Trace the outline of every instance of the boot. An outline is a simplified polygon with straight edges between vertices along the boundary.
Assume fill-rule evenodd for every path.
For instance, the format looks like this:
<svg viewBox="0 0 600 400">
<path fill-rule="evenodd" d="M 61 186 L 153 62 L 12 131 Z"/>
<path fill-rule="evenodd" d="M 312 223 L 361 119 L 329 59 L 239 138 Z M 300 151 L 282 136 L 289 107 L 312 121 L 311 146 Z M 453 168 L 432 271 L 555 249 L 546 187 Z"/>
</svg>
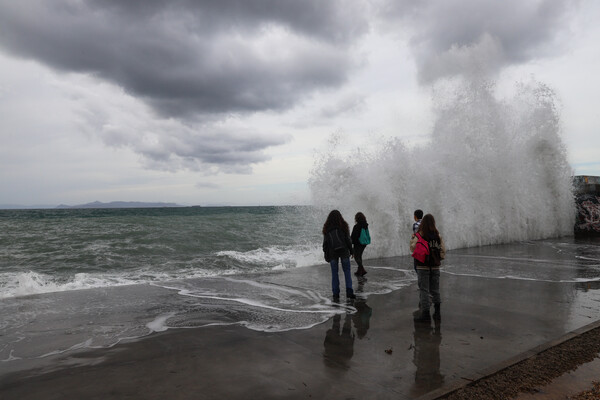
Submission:
<svg viewBox="0 0 600 400">
<path fill-rule="evenodd" d="M 441 320 L 441 314 L 440 307 L 440 303 L 436 303 L 434 304 L 434 308 L 433 319 L 436 320 Z"/>
<path fill-rule="evenodd" d="M 357 269 L 356 273 L 355 271 L 355 276 L 360 277 L 364 276 L 367 273 L 364 267 L 359 266 Z"/>
<path fill-rule="evenodd" d="M 356 295 L 354 294 L 353 289 L 346 289 L 346 298 L 349 299 L 356 299 Z"/>
<path fill-rule="evenodd" d="M 419 322 L 429 322 L 431 317 L 429 309 L 420 309 L 413 312 L 413 317 L 414 321 Z"/>
</svg>

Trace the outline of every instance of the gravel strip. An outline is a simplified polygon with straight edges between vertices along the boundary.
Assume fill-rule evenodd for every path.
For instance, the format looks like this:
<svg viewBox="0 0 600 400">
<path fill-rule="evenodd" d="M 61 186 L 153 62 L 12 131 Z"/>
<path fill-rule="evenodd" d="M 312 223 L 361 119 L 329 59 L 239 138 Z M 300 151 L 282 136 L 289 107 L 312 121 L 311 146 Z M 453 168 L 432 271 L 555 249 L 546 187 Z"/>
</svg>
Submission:
<svg viewBox="0 0 600 400">
<path fill-rule="evenodd" d="M 600 328 L 595 328 L 527 359 L 497 372 L 493 375 L 484 378 L 439 398 L 451 400 L 492 399 L 497 400 L 512 399 L 520 393 L 537 393 L 537 387 L 543 386 L 565 373 L 576 369 L 579 365 L 593 361 L 600 352 Z M 581 399 L 597 398 L 599 397 L 581 397 Z"/>
<path fill-rule="evenodd" d="M 600 382 L 593 382 L 593 388 L 587 391 L 585 391 L 569 398 L 569 400 L 595 400 L 600 399 Z"/>
</svg>

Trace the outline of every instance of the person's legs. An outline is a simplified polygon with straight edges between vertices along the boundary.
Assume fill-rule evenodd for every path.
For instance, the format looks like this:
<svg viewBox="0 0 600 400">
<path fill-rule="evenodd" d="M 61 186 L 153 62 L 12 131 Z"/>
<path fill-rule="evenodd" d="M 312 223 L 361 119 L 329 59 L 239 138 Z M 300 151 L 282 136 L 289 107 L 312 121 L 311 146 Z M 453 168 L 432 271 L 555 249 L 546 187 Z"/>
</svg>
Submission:
<svg viewBox="0 0 600 400">
<path fill-rule="evenodd" d="M 344 273 L 346 288 L 346 292 L 347 296 L 353 297 L 354 295 L 352 286 L 351 269 L 350 259 L 348 258 L 342 258 L 342 268 Z"/>
<path fill-rule="evenodd" d="M 354 245 L 354 258 L 358 266 L 358 268 L 355 274 L 355 275 L 360 276 L 361 276 L 367 273 L 366 272 L 364 268 L 362 259 L 362 255 L 366 246 L 358 244 L 360 245 Z"/>
<path fill-rule="evenodd" d="M 339 265 L 338 261 L 338 257 L 336 257 L 331 259 L 330 264 L 332 276 L 332 291 L 334 296 L 339 296 L 340 290 L 339 284 L 340 284 L 339 280 L 338 271 Z"/>
<path fill-rule="evenodd" d="M 429 310 L 430 306 L 430 300 L 429 296 L 430 290 L 430 269 L 417 269 L 418 277 L 419 296 L 420 304 L 420 309 L 425 310 Z"/>
<path fill-rule="evenodd" d="M 429 285 L 429 290 L 432 296 L 432 300 L 434 304 L 438 304 L 441 303 L 441 298 L 439 286 L 440 284 L 440 270 L 438 269 L 436 270 L 432 270 L 430 274 Z"/>
<path fill-rule="evenodd" d="M 429 296 L 430 290 L 430 269 L 417 269 L 418 278 L 419 296 L 420 300 L 419 305 L 419 309 L 413 313 L 413 319 L 416 321 L 421 321 L 425 322 L 430 321 L 430 300 Z"/>
<path fill-rule="evenodd" d="M 432 299 L 434 304 L 434 312 L 433 316 L 434 320 L 441 320 L 441 298 L 439 286 L 440 280 L 440 269 L 436 270 L 432 270 L 430 277 L 430 291 L 432 295 Z"/>
</svg>

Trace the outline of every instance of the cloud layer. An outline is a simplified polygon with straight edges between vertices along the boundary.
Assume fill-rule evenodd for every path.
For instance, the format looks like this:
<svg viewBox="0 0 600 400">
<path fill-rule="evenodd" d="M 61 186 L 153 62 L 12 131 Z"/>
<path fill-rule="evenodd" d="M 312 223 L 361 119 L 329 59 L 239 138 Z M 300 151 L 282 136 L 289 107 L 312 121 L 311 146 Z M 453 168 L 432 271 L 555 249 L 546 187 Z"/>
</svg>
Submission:
<svg viewBox="0 0 600 400">
<path fill-rule="evenodd" d="M 50 3 L 40 0 L 27 0 L 22 2 L 0 1 L 0 46 L 16 56 L 36 60 L 58 71 L 90 75 L 122 88 L 125 92 L 148 105 L 163 120 L 177 119 L 176 128 L 159 132 L 152 146 L 142 144 L 147 134 L 124 132 L 120 121 L 104 121 L 100 126 L 113 125 L 102 137 L 110 144 L 127 145 L 145 157 L 149 166 L 168 169 L 216 167 L 223 172 L 249 172 L 249 165 L 268 159 L 263 150 L 289 141 L 289 137 L 276 132 L 258 133 L 255 128 L 229 129 L 217 123 L 234 115 L 288 110 L 318 90 L 337 88 L 343 84 L 356 64 L 349 49 L 357 38 L 366 32 L 367 21 L 359 6 L 343 1 L 282 1 L 278 0 L 170 1 L 87 1 L 61 0 Z M 111 116 L 99 115 L 92 119 L 105 119 Z"/>
<path fill-rule="evenodd" d="M 411 44 L 419 70 L 419 78 L 422 83 L 430 83 L 440 78 L 477 73 L 495 73 L 507 66 L 527 62 L 533 59 L 559 54 L 565 50 L 557 36 L 566 25 L 569 13 L 578 0 L 542 0 L 530 1 L 508 0 L 499 2 L 494 0 L 450 0 L 441 2 L 429 0 L 419 2 L 390 0 L 383 3 L 379 13 L 390 22 L 400 19 L 411 27 Z"/>
<path fill-rule="evenodd" d="M 276 128 L 245 125 L 243 119 L 260 113 L 274 115 L 289 112 L 324 91 L 338 93 L 332 102 L 320 107 L 313 120 L 303 118 L 304 127 L 312 121 L 324 121 L 367 108 L 365 96 L 346 87 L 354 71 L 367 65 L 368 49 L 356 50 L 362 39 L 384 27 L 393 33 L 408 36 L 421 83 L 428 84 L 442 78 L 479 73 L 495 73 L 505 67 L 562 52 L 557 34 L 565 24 L 568 11 L 577 0 L 498 1 L 494 0 L 452 0 L 444 1 L 374 0 L 367 2 L 344 0 L 175 0 L 166 2 L 155 0 L 58 0 L 50 2 L 42 0 L 0 0 L 0 49 L 18 57 L 34 60 L 63 74 L 74 74 L 92 78 L 117 89 L 98 96 L 83 95 L 79 111 L 84 129 L 99 136 L 110 146 L 130 148 L 142 157 L 145 167 L 167 170 L 189 169 L 212 173 L 249 173 L 252 165 L 269 159 L 269 148 L 290 142 L 292 136 Z M 114 100 L 118 91 L 134 100 Z"/>
<path fill-rule="evenodd" d="M 133 95 L 143 98 L 162 116 L 177 117 L 204 114 L 288 109 L 313 90 L 338 86 L 343 83 L 353 63 L 346 47 L 367 28 L 358 8 L 332 1 L 322 4 L 318 1 L 301 2 L 272 0 L 252 1 L 126 1 L 61 1 L 49 3 L 40 1 L 4 2 L 0 14 L 0 43 L 18 56 L 33 58 L 62 71 L 90 73 L 120 86 Z"/>
</svg>

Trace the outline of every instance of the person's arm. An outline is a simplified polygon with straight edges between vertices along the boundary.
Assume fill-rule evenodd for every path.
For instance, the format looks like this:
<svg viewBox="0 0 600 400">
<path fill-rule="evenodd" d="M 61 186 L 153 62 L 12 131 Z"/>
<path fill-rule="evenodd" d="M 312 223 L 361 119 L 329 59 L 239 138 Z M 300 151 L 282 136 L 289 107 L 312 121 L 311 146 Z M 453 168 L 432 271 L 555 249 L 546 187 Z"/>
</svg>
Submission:
<svg viewBox="0 0 600 400">
<path fill-rule="evenodd" d="M 346 233 L 345 239 L 347 248 L 349 249 L 351 257 L 353 257 L 353 246 L 352 241 L 348 235 Z"/>
<path fill-rule="evenodd" d="M 442 260 L 445 259 L 446 250 L 444 241 L 440 234 L 440 243 L 441 247 L 440 252 L 440 256 Z"/>
<path fill-rule="evenodd" d="M 361 230 L 358 225 L 359 224 L 354 225 L 354 226 L 352 230 L 351 237 L 351 243 L 354 244 L 358 244 Z"/>
<path fill-rule="evenodd" d="M 322 245 L 324 256 L 325 261 L 329 262 L 330 261 L 329 250 L 329 243 L 325 234 L 324 236 L 323 245 Z"/>
<path fill-rule="evenodd" d="M 418 241 L 418 237 L 414 234 L 413 234 L 410 241 L 410 250 L 411 254 L 413 253 L 416 247 L 416 245 Z"/>
</svg>

